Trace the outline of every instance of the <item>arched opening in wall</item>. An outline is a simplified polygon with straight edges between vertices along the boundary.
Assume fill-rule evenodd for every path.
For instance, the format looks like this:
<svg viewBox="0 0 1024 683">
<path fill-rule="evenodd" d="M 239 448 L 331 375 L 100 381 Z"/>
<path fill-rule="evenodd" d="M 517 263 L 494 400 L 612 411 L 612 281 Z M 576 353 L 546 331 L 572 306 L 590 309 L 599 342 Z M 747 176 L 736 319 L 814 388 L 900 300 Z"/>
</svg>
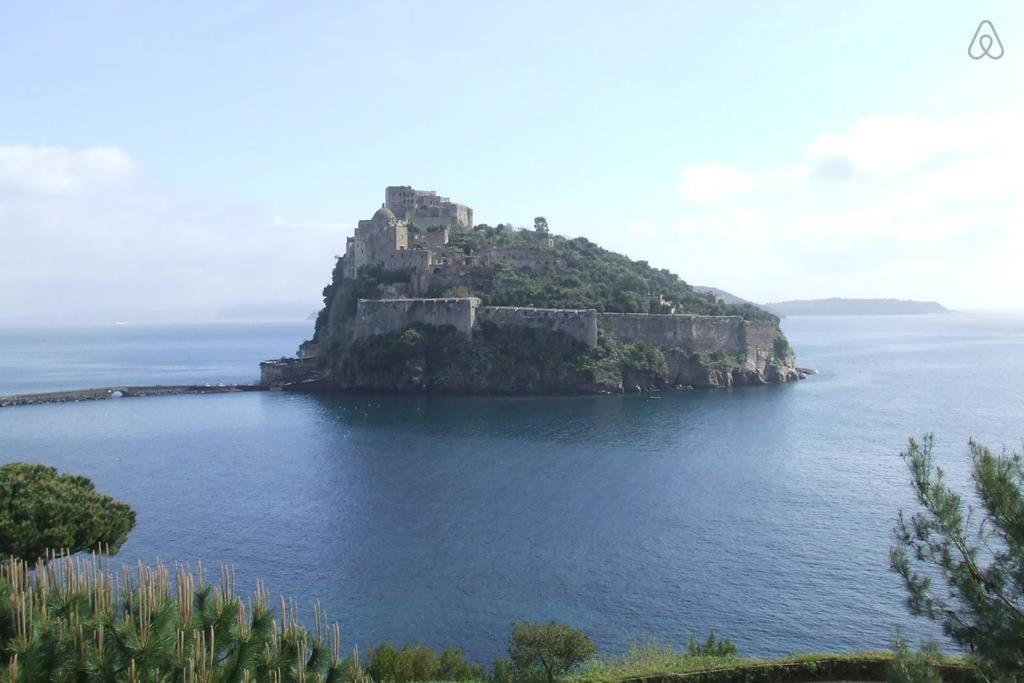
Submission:
<svg viewBox="0 0 1024 683">
<path fill-rule="evenodd" d="M 434 268 L 433 270 L 433 274 L 440 274 L 442 269 L 440 268 Z"/>
</svg>

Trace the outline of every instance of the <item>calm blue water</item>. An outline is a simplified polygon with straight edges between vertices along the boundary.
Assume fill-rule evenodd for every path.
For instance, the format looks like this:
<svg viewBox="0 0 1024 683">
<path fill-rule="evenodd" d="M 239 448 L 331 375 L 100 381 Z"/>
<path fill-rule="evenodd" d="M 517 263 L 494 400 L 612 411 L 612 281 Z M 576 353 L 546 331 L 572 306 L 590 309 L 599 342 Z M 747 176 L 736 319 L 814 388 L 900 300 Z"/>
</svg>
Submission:
<svg viewBox="0 0 1024 683">
<path fill-rule="evenodd" d="M 197 325 L 114 325 L 70 328 L 45 327 L 27 328 L 0 327 L 0 395 L 120 385 L 169 385 L 219 383 L 253 383 L 259 380 L 258 364 L 261 360 L 294 355 L 298 345 L 312 334 L 312 322 L 284 322 L 280 323 L 232 323 Z"/>
<path fill-rule="evenodd" d="M 512 620 L 553 618 L 582 627 L 607 651 L 650 637 L 678 644 L 711 628 L 736 640 L 744 654 L 771 655 L 798 651 L 885 648 L 898 624 L 914 637 L 935 631 L 905 614 L 899 580 L 886 569 L 893 516 L 911 498 L 898 452 L 908 436 L 934 430 L 952 481 L 965 481 L 966 438 L 974 436 L 994 446 L 1018 447 L 1024 434 L 1024 318 L 954 315 L 933 317 L 789 318 L 783 324 L 803 363 L 821 373 L 797 385 L 647 396 L 564 398 L 436 398 L 304 396 L 274 393 L 156 398 L 0 409 L 0 461 L 33 460 L 91 476 L 101 490 L 126 500 L 138 510 L 138 523 L 119 557 L 232 563 L 244 588 L 262 575 L 271 591 L 295 597 L 309 607 L 318 596 L 349 644 L 366 647 L 384 639 L 463 644 L 472 658 L 485 663 L 501 652 Z M 53 342 L 67 374 L 54 378 L 42 348 L 28 353 L 9 335 L 0 340 L 0 392 L 66 383 L 99 385 L 131 381 L 164 376 L 221 381 L 251 380 L 255 371 L 230 360 L 237 355 L 273 356 L 290 351 L 309 331 L 303 327 L 189 329 L 156 347 L 140 332 L 141 350 L 112 331 L 74 344 Z"/>
</svg>

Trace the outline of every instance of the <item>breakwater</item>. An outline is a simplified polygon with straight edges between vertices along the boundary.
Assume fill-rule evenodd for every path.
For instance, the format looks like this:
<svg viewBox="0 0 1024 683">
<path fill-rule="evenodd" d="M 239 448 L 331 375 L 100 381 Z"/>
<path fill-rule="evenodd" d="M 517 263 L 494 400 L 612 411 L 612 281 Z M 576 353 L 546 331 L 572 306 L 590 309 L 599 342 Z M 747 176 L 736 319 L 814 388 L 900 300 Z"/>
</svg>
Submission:
<svg viewBox="0 0 1024 683">
<path fill-rule="evenodd" d="M 232 393 L 267 390 L 265 386 L 249 384 L 229 384 L 227 385 L 166 385 L 144 386 L 120 386 L 58 391 L 0 396 L 0 408 L 27 405 L 118 399 L 124 398 L 181 395 Z"/>
</svg>

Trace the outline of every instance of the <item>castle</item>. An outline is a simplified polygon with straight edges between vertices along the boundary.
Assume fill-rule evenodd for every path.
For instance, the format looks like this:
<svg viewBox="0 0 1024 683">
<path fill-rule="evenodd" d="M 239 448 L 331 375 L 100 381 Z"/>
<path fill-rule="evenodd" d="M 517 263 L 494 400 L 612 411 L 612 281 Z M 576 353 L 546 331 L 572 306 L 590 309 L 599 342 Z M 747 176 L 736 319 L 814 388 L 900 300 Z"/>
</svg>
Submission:
<svg viewBox="0 0 1024 683">
<path fill-rule="evenodd" d="M 524 306 L 486 306 L 475 296 L 451 296 L 447 293 L 471 290 L 483 267 L 502 263 L 536 272 L 563 268 L 544 219 L 536 219 L 534 231 L 517 231 L 515 241 L 476 240 L 464 233 L 488 227 L 473 225 L 473 209 L 431 192 L 404 186 L 388 186 L 385 191 L 385 201 L 369 220 L 360 220 L 341 258 L 339 291 L 349 291 L 349 296 L 336 295 L 326 302 L 312 339 L 301 344 L 297 358 L 261 363 L 261 383 L 267 386 L 296 386 L 331 375 L 332 367 L 357 340 L 400 331 L 412 323 L 451 327 L 471 338 L 486 329 L 542 328 L 563 333 L 592 349 L 598 346 L 599 329 L 626 343 L 641 342 L 664 350 L 673 385 L 732 383 L 734 374 L 743 383 L 783 382 L 799 377 L 790 360 L 776 356 L 777 321 L 748 320 L 736 315 L 650 314 L 600 312 L 594 309 L 549 309 Z M 742 366 L 717 378 L 694 372 L 694 357 L 711 354 L 734 358 Z M 397 277 L 378 279 L 374 298 L 350 298 L 361 287 L 357 281 L 363 268 L 390 271 Z"/>
<path fill-rule="evenodd" d="M 504 262 L 520 267 L 556 267 L 557 261 L 550 252 L 552 241 L 545 233 L 537 236 L 535 249 L 505 249 L 490 247 L 472 252 L 448 247 L 452 232 L 466 232 L 473 228 L 473 209 L 428 190 L 417 190 L 407 186 L 390 186 L 385 189 L 385 201 L 369 220 L 359 220 L 353 236 L 348 238 L 342 264 L 344 279 L 355 279 L 362 267 L 376 266 L 388 271 L 410 270 L 410 294 L 417 295 L 427 291 L 433 285 L 437 288 L 459 282 L 473 266 Z"/>
</svg>

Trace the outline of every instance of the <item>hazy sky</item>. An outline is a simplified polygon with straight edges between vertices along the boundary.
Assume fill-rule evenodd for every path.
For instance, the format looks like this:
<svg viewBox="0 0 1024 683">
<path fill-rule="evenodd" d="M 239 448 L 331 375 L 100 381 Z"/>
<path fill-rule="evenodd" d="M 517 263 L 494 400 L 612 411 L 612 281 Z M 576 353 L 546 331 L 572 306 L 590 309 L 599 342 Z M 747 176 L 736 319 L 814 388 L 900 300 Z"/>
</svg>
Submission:
<svg viewBox="0 0 1024 683">
<path fill-rule="evenodd" d="M 480 3 L 206 2 L 149 3 L 76 1 L 10 4 L 0 24 L 0 322 L 26 316 L 123 316 L 125 311 L 207 311 L 246 302 L 309 302 L 312 311 L 357 219 L 371 216 L 389 183 L 433 189 L 475 207 L 477 222 L 528 224 L 545 214 L 555 233 L 577 235 L 676 272 L 691 283 L 715 285 L 757 301 L 832 296 L 936 299 L 952 307 L 1024 307 L 1024 2 L 551 2 Z M 966 51 L 978 22 L 992 19 L 1006 49 L 1003 59 L 972 61 Z"/>
</svg>

